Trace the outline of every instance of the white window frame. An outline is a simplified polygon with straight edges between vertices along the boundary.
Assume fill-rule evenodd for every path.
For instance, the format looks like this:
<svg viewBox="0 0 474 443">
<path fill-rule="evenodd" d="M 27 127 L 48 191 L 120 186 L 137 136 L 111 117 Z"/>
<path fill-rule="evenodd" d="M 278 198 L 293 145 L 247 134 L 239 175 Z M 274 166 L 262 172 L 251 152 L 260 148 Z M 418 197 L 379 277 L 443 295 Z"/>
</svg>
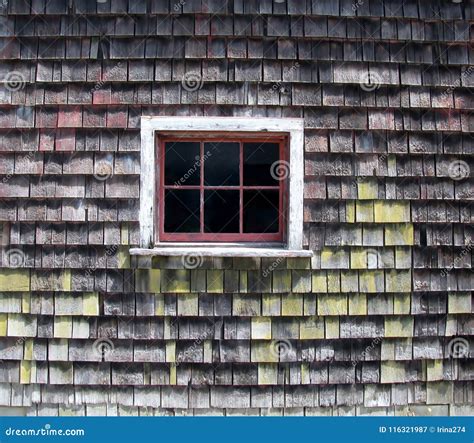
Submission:
<svg viewBox="0 0 474 443">
<path fill-rule="evenodd" d="M 157 116 L 151 117 L 141 117 L 141 158 L 139 223 L 140 227 L 140 248 L 133 249 L 129 252 L 136 254 L 145 254 L 149 251 L 154 251 L 155 255 L 160 255 L 160 250 L 167 249 L 161 255 L 178 255 L 181 250 L 198 247 L 200 252 L 205 252 L 212 247 L 220 247 L 219 255 L 232 255 L 233 249 L 245 247 L 249 250 L 249 255 L 259 251 L 264 255 L 273 255 L 284 254 L 284 250 L 288 251 L 287 256 L 310 256 L 310 251 L 303 251 L 303 201 L 304 179 L 304 119 L 288 118 L 221 117 L 184 117 L 180 116 L 166 117 Z M 164 132 L 169 133 L 174 131 L 199 132 L 210 133 L 214 131 L 223 132 L 232 132 L 233 136 L 240 132 L 264 133 L 268 132 L 289 135 L 289 161 L 290 173 L 288 179 L 288 210 L 287 243 L 279 248 L 270 248 L 271 245 L 260 245 L 245 243 L 219 244 L 201 243 L 185 243 L 155 242 L 155 223 L 158 218 L 156 204 L 156 185 L 160 172 L 157 167 L 156 150 L 156 142 L 157 134 Z M 262 247 L 266 250 L 268 254 L 263 254 Z"/>
</svg>

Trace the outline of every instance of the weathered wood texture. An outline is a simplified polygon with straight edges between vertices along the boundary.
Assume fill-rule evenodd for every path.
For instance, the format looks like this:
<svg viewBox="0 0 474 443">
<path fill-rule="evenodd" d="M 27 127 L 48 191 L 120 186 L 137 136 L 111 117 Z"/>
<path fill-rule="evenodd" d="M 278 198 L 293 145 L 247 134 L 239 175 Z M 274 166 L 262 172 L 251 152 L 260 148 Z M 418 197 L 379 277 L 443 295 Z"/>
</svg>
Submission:
<svg viewBox="0 0 474 443">
<path fill-rule="evenodd" d="M 53 2 L 9 0 L 0 12 L 0 406 L 22 407 L 30 415 L 184 415 L 293 414 L 474 415 L 474 324 L 473 289 L 474 54 L 473 49 L 474 0 L 456 4 L 449 0 L 275 1 L 95 1 Z M 130 255 L 129 250 L 140 246 L 139 217 L 141 180 L 155 165 L 141 162 L 141 119 L 158 116 L 304 118 L 303 247 L 309 255 L 216 256 L 198 248 L 188 253 Z"/>
</svg>

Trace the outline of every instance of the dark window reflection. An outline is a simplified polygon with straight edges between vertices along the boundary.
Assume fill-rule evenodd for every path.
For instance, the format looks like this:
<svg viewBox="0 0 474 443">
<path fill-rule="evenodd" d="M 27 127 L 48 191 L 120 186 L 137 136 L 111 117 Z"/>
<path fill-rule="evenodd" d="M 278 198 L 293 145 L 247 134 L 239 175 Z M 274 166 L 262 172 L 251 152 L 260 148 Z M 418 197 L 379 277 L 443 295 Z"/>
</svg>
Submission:
<svg viewBox="0 0 474 443">
<path fill-rule="evenodd" d="M 206 190 L 204 196 L 205 200 L 204 205 L 204 218 L 205 232 L 222 233 L 239 233 L 239 191 L 229 190 Z"/>
<path fill-rule="evenodd" d="M 243 147 L 244 151 L 243 184 L 249 186 L 271 186 L 278 185 L 278 181 L 272 177 L 272 165 L 279 160 L 279 144 L 275 143 L 244 143 Z"/>
<path fill-rule="evenodd" d="M 200 231 L 200 194 L 199 190 L 165 190 L 165 210 L 164 231 L 170 233 L 187 232 L 192 233 Z"/>
<path fill-rule="evenodd" d="M 200 185 L 200 142 L 165 142 L 165 185 Z"/>
<path fill-rule="evenodd" d="M 279 231 L 279 194 L 278 190 L 264 190 L 260 191 L 254 190 L 245 190 L 243 196 L 243 233 L 275 233 Z"/>
<path fill-rule="evenodd" d="M 239 171 L 240 148 L 239 143 L 215 142 L 204 143 L 204 152 L 206 157 L 204 163 L 205 170 L 204 174 L 205 180 L 205 185 L 212 186 L 238 186 L 240 182 Z"/>
</svg>

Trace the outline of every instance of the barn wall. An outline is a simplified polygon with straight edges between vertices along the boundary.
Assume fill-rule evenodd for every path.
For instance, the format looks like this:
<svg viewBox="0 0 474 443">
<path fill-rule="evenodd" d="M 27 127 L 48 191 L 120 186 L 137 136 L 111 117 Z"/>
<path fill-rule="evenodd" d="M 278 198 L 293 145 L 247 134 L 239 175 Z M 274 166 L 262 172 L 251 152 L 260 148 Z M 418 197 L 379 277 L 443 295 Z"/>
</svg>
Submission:
<svg viewBox="0 0 474 443">
<path fill-rule="evenodd" d="M 0 210 L 2 254 L 0 292 L 0 406 L 23 407 L 24 413 L 35 415 L 195 414 L 380 415 L 474 414 L 474 337 L 472 253 L 473 235 L 473 171 L 474 3 L 468 0 L 458 5 L 449 1 L 289 0 L 285 3 L 232 0 L 139 1 L 113 0 L 104 4 L 75 0 L 70 10 L 64 1 L 10 0 L 0 15 Z M 140 116 L 198 116 L 300 117 L 305 119 L 304 245 L 315 252 L 313 259 L 201 259 L 195 266 L 180 258 L 136 258 L 128 250 L 139 243 Z"/>
</svg>

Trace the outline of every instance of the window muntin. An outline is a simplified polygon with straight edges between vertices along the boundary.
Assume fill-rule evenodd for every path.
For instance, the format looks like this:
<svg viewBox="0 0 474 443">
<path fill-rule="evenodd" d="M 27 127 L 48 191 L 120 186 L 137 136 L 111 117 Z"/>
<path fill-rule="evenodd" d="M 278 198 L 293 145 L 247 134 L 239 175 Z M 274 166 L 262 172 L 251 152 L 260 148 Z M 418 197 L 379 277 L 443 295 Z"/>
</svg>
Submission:
<svg viewBox="0 0 474 443">
<path fill-rule="evenodd" d="M 222 136 L 210 134 L 202 137 L 174 136 L 159 136 L 157 146 L 160 170 L 157 194 L 159 201 L 159 214 L 157 215 L 160 241 L 251 242 L 284 242 L 286 234 L 287 176 L 280 178 L 277 171 L 280 164 L 286 163 L 287 137 L 278 134 L 261 136 L 241 135 L 237 137 L 228 135 Z"/>
</svg>

